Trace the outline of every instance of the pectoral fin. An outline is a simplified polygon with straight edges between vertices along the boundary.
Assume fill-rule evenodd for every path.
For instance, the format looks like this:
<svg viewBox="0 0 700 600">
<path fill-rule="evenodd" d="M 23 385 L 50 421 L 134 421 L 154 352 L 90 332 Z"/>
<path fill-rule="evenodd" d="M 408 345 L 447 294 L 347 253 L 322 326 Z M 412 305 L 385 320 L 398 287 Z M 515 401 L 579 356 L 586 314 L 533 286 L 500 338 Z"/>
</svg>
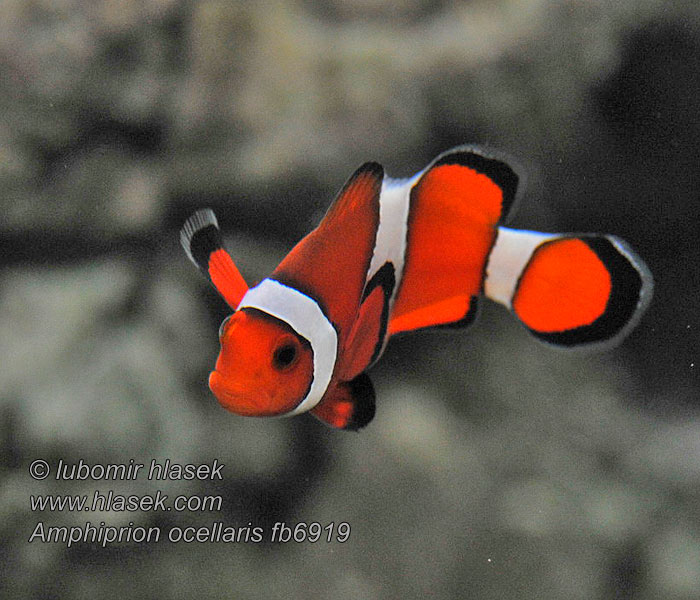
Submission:
<svg viewBox="0 0 700 600">
<path fill-rule="evenodd" d="M 211 209 L 203 209 L 194 213 L 185 223 L 181 231 L 180 237 L 181 243 L 188 257 L 210 280 L 214 286 L 231 308 L 235 309 L 248 290 L 248 286 L 228 253 L 224 248 L 216 217 Z"/>
<path fill-rule="evenodd" d="M 366 426 L 373 418 L 375 414 L 375 392 L 371 381 L 367 373 L 362 373 L 349 382 L 342 382 L 329 392 L 319 405 L 310 411 L 315 417 L 334 428 L 356 431 Z"/>
</svg>

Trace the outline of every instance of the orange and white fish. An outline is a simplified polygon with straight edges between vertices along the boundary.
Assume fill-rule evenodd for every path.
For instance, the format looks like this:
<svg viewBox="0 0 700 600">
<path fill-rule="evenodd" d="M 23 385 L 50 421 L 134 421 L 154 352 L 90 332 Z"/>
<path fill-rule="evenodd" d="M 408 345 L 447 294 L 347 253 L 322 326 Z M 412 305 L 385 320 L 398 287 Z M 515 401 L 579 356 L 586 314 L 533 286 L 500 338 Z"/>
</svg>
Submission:
<svg viewBox="0 0 700 600">
<path fill-rule="evenodd" d="M 419 173 L 408 179 L 390 179 L 378 163 L 364 163 L 350 178 L 317 228 L 301 240 L 270 276 L 250 289 L 224 247 L 214 212 L 200 209 L 185 222 L 180 239 L 190 259 L 202 270 L 234 312 L 222 322 L 219 334 L 221 350 L 208 384 L 223 407 L 237 414 L 252 416 L 296 415 L 307 411 L 334 428 L 356 430 L 369 424 L 375 413 L 375 393 L 366 371 L 380 358 L 389 339 L 396 334 L 436 327 L 466 327 L 474 321 L 482 294 L 506 306 L 537 339 L 565 348 L 616 343 L 634 326 L 651 299 L 653 283 L 649 270 L 624 241 L 614 236 L 595 234 L 552 234 L 502 227 L 520 195 L 520 170 L 507 162 L 499 153 L 465 145 L 443 153 Z"/>
</svg>

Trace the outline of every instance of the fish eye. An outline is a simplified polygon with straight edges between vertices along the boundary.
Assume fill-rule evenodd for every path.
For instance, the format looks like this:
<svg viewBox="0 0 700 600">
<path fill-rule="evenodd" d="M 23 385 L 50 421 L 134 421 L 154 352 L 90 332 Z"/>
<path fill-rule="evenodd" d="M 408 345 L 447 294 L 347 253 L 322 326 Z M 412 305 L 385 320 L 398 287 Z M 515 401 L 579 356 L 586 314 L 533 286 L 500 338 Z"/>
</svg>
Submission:
<svg viewBox="0 0 700 600">
<path fill-rule="evenodd" d="M 296 346 L 294 344 L 287 342 L 278 347 L 273 354 L 273 366 L 278 370 L 283 370 L 289 368 L 296 360 L 298 355 Z"/>
<path fill-rule="evenodd" d="M 225 328 L 232 315 L 228 315 L 222 322 L 219 328 L 219 338 L 221 339 L 223 336 Z"/>
</svg>

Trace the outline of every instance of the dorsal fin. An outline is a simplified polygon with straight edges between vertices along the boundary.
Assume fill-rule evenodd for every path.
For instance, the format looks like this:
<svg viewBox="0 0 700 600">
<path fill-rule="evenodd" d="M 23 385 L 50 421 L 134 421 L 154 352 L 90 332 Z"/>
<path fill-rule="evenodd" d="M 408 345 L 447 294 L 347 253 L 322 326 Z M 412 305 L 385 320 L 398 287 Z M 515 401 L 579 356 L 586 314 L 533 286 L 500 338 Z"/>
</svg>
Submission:
<svg viewBox="0 0 700 600">
<path fill-rule="evenodd" d="M 405 262 L 402 280 L 396 296 L 389 327 L 390 335 L 428 327 L 445 326 L 464 326 L 472 323 L 477 312 L 477 299 L 482 290 L 485 265 L 494 240 L 497 227 L 513 209 L 521 190 L 519 170 L 493 153 L 472 147 L 459 147 L 440 155 L 420 176 L 411 189 Z"/>
<path fill-rule="evenodd" d="M 296 245 L 271 276 L 273 278 L 310 296 L 317 301 L 333 324 L 339 329 L 339 342 L 342 343 L 356 317 L 361 301 L 367 273 L 374 248 L 379 218 L 379 198 L 384 169 L 377 163 L 365 163 L 349 179 L 317 228 Z"/>
<path fill-rule="evenodd" d="M 450 165 L 460 165 L 485 176 L 495 184 L 502 192 L 500 207 L 499 223 L 505 223 L 516 209 L 520 198 L 526 186 L 525 171 L 515 159 L 503 152 L 488 148 L 470 145 L 466 145 L 453 148 L 439 155 L 427 169 Z"/>
<path fill-rule="evenodd" d="M 211 209 L 201 209 L 189 217 L 181 229 L 180 238 L 181 243 L 188 257 L 210 280 L 219 293 L 230 306 L 235 309 L 248 289 L 248 286 L 228 253 L 224 248 L 216 217 Z"/>
</svg>

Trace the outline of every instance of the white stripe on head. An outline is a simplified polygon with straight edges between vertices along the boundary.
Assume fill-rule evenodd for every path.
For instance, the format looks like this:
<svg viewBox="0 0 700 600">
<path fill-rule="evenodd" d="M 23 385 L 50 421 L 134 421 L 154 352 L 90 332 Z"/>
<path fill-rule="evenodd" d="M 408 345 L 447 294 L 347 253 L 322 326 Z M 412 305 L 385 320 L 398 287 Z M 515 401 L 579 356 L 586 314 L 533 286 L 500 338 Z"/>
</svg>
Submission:
<svg viewBox="0 0 700 600">
<path fill-rule="evenodd" d="M 311 410 L 319 403 L 326 391 L 331 379 L 336 361 L 338 340 L 336 331 L 315 300 L 297 290 L 272 279 L 266 278 L 245 294 L 236 310 L 243 308 L 254 308 L 271 315 L 286 323 L 299 335 L 310 342 L 313 354 L 313 379 L 308 393 L 296 407 L 284 416 L 290 416 Z"/>
<path fill-rule="evenodd" d="M 503 227 L 499 227 L 495 244 L 490 253 L 486 269 L 486 276 L 484 284 L 484 292 L 486 296 L 510 308 L 521 274 L 528 263 L 535 249 L 544 242 L 560 237 L 560 234 L 550 234 L 524 230 L 516 230 Z"/>
</svg>

